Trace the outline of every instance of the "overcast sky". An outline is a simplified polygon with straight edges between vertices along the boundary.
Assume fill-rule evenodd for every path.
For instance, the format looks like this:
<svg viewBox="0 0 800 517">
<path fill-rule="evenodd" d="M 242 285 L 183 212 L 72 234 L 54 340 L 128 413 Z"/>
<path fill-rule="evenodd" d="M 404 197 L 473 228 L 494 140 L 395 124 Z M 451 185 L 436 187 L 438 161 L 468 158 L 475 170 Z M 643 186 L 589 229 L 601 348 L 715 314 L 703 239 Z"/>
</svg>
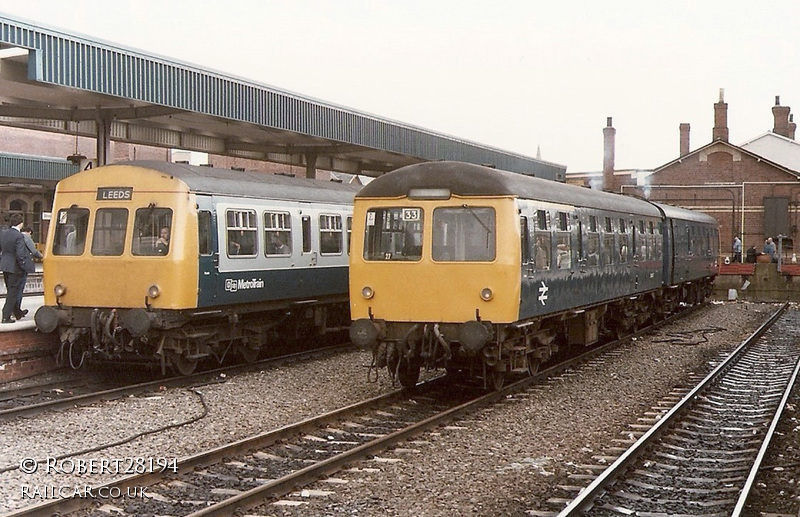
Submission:
<svg viewBox="0 0 800 517">
<path fill-rule="evenodd" d="M 610 115 L 616 130 L 616 168 L 655 168 L 678 157 L 680 122 L 691 123 L 691 150 L 711 142 L 714 103 L 718 101 L 720 88 L 725 88 L 731 142 L 738 145 L 773 128 L 774 97 L 780 94 L 781 104 L 800 112 L 800 59 L 797 54 L 800 1 L 728 0 L 613 1 L 459 0 L 217 0 L 28 0 L 3 3 L 0 13 L 201 66 L 365 112 L 533 157 L 540 147 L 542 159 L 567 166 L 569 172 L 602 170 L 603 130 Z"/>
</svg>

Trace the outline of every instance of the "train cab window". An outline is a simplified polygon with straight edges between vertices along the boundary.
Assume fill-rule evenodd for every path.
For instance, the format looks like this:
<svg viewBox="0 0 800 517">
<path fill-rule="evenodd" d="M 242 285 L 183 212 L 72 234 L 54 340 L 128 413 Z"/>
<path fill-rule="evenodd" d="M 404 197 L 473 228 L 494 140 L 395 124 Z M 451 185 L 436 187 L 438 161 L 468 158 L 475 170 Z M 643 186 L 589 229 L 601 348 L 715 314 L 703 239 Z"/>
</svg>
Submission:
<svg viewBox="0 0 800 517">
<path fill-rule="evenodd" d="M 473 207 L 465 205 L 459 207 L 436 208 L 433 212 L 433 242 L 432 257 L 434 261 L 457 262 L 481 262 L 494 261 L 496 254 L 495 210 L 490 207 Z"/>
<path fill-rule="evenodd" d="M 76 208 L 62 209 L 58 211 L 56 222 L 55 233 L 52 250 L 54 255 L 62 255 L 66 256 L 83 254 L 87 235 L 89 215 L 89 210 L 85 208 Z"/>
<path fill-rule="evenodd" d="M 320 250 L 321 254 L 341 254 L 342 250 L 342 220 L 340 215 L 321 215 L 319 220 L 320 226 Z"/>
<path fill-rule="evenodd" d="M 370 209 L 366 215 L 364 257 L 367 260 L 407 261 L 416 261 L 421 259 L 424 215 L 422 208 L 416 207 L 385 207 Z"/>
<path fill-rule="evenodd" d="M 267 256 L 288 256 L 292 254 L 291 215 L 287 212 L 264 212 L 265 251 Z"/>
<path fill-rule="evenodd" d="M 118 256 L 122 255 L 127 227 L 128 214 L 128 210 L 124 208 L 104 208 L 96 210 L 91 250 L 92 254 L 96 256 Z"/>
<path fill-rule="evenodd" d="M 168 208 L 147 207 L 137 209 L 135 213 L 134 227 L 131 250 L 132 254 L 138 256 L 163 256 L 168 254 L 172 235 L 172 210 Z"/>
<path fill-rule="evenodd" d="M 198 250 L 200 255 L 210 255 L 213 253 L 212 240 L 212 221 L 211 212 L 206 210 L 198 212 Z"/>
<path fill-rule="evenodd" d="M 352 224 L 353 219 L 351 215 L 346 218 L 346 246 L 347 254 L 350 255 L 351 251 Z"/>
<path fill-rule="evenodd" d="M 232 209 L 226 211 L 227 248 L 229 257 L 252 257 L 257 255 L 257 220 L 255 211 L 251 210 L 238 210 Z"/>
</svg>

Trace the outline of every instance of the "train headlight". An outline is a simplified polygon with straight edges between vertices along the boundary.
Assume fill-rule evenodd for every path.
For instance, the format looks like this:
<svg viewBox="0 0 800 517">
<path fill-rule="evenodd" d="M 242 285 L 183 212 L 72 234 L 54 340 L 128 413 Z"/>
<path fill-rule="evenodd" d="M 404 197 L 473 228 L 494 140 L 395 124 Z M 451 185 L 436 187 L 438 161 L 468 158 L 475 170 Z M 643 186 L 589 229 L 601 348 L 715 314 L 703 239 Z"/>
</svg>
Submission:
<svg viewBox="0 0 800 517">
<path fill-rule="evenodd" d="M 63 296 L 66 292 L 66 287 L 61 284 L 57 284 L 54 288 L 54 293 L 57 298 L 59 298 Z"/>
<path fill-rule="evenodd" d="M 153 299 L 157 298 L 161 293 L 160 288 L 155 284 L 154 284 L 149 287 L 147 292 L 149 297 Z"/>
<path fill-rule="evenodd" d="M 361 291 L 362 296 L 366 299 L 371 299 L 374 295 L 374 291 L 371 287 L 367 286 L 365 286 Z"/>
<path fill-rule="evenodd" d="M 485 301 L 487 301 L 491 300 L 493 296 L 493 291 L 489 288 L 485 288 L 481 290 L 480 294 L 481 298 Z"/>
</svg>

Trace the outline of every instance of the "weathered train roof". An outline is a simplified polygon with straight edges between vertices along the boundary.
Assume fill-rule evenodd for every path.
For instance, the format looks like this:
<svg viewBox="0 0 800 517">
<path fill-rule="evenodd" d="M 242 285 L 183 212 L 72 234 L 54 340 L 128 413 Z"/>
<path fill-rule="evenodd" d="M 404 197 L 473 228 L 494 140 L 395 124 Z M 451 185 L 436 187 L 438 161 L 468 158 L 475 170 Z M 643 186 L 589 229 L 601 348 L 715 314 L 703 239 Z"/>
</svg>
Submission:
<svg viewBox="0 0 800 517">
<path fill-rule="evenodd" d="M 357 194 L 356 198 L 381 197 L 404 197 L 413 188 L 449 189 L 452 194 L 463 196 L 511 196 L 527 199 L 533 199 L 551 202 L 660 217 L 658 209 L 647 201 L 637 198 L 608 193 L 553 181 L 461 162 L 431 162 L 406 166 L 379 177 L 368 184 Z"/>
<path fill-rule="evenodd" d="M 116 166 L 131 166 L 155 170 L 176 178 L 185 183 L 192 192 L 202 194 L 229 195 L 241 197 L 277 199 L 283 200 L 343 203 L 351 204 L 354 196 L 361 186 L 335 182 L 285 176 L 260 172 L 242 171 L 157 161 L 129 161 L 106 166 L 102 169 L 109 169 Z M 109 177 L 114 173 L 109 170 Z"/>
</svg>

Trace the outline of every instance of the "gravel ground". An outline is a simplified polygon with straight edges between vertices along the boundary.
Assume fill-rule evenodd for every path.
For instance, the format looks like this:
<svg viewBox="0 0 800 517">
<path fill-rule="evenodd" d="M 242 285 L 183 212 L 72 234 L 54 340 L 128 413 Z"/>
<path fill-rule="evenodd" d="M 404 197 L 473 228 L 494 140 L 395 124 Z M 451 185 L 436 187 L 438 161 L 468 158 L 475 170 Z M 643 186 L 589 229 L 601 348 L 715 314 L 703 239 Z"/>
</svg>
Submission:
<svg viewBox="0 0 800 517">
<path fill-rule="evenodd" d="M 344 484 L 318 483 L 312 488 L 334 492 L 325 498 L 292 498 L 307 501 L 307 505 L 296 507 L 273 506 L 257 513 L 273 515 L 401 515 L 430 516 L 473 515 L 477 516 L 524 515 L 530 510 L 554 510 L 547 502 L 558 485 L 578 485 L 567 477 L 571 473 L 591 473 L 578 466 L 598 464 L 591 456 L 601 454 L 628 430 L 628 424 L 634 423 L 674 387 L 692 385 L 688 380 L 690 373 L 706 373 L 718 352 L 739 344 L 779 306 L 742 303 L 713 304 L 650 338 L 638 339 L 634 350 L 604 361 L 601 366 L 581 369 L 581 376 L 565 376 L 549 384 L 550 388 L 533 392 L 530 396 L 486 409 L 460 422 L 421 437 L 422 442 L 409 445 L 404 452 L 387 452 L 374 461 L 357 465 L 358 472 L 336 474 L 350 482 Z M 666 331 L 689 331 L 689 343 L 703 340 L 698 329 L 720 328 L 707 336 L 708 342 L 697 344 L 669 343 Z M 795 430 L 795 445 L 800 436 Z"/>
<path fill-rule="evenodd" d="M 704 372 L 718 351 L 739 343 L 778 306 L 740 302 L 713 304 L 672 327 L 695 331 L 692 340 L 699 341 L 698 329 L 720 328 L 699 345 L 664 342 L 664 335 L 637 340 L 635 351 L 607 359 L 601 367 L 583 369 L 581 376 L 566 376 L 550 383 L 550 387 L 479 412 L 462 421 L 423 436 L 404 451 L 389 451 L 382 456 L 402 460 L 397 462 L 372 461 L 359 465 L 361 471 L 336 475 L 350 481 L 345 484 L 318 483 L 315 488 L 334 492 L 325 499 L 304 498 L 310 504 L 299 507 L 271 506 L 266 512 L 277 515 L 524 515 L 527 510 L 547 507 L 545 500 L 555 484 L 575 484 L 565 476 L 579 470 L 577 465 L 596 463 L 591 459 L 673 387 L 685 385 L 690 372 Z M 133 397 L 0 424 L 0 469 L 18 466 L 24 457 L 43 458 L 78 452 L 153 431 L 130 442 L 77 456 L 86 459 L 181 457 L 274 428 L 391 390 L 391 383 L 384 374 L 375 385 L 365 382 L 370 355 L 362 350 L 342 355 L 287 365 L 250 374 L 238 375 L 198 389 L 202 396 L 185 389 L 170 389 L 144 397 Z M 63 486 L 97 484 L 114 476 L 77 476 L 64 473 L 44 473 L 42 467 L 35 474 L 24 474 L 17 469 L 0 473 L 0 512 L 40 502 L 22 497 L 23 487 Z M 193 423 L 184 424 L 205 414 L 204 401 L 209 413 Z"/>
</svg>

